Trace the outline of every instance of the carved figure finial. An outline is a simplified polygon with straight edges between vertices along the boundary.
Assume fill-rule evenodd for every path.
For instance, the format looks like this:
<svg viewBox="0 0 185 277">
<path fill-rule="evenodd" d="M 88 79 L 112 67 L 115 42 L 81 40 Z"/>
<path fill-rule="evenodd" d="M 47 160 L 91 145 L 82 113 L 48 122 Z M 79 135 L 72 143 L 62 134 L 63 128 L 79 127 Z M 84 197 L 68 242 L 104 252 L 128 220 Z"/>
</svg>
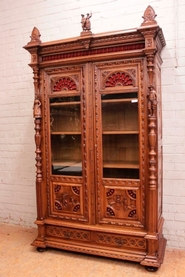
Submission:
<svg viewBox="0 0 185 277">
<path fill-rule="evenodd" d="M 35 26 L 33 29 L 30 38 L 31 36 L 31 40 L 30 43 L 41 43 L 40 37 L 41 35 L 39 31 Z"/>
<path fill-rule="evenodd" d="M 84 14 L 81 14 L 81 18 L 82 16 L 81 20 L 82 28 L 84 32 L 90 31 L 91 29 L 91 25 L 90 18 L 92 17 L 92 13 L 87 13 L 86 18 Z"/>
<path fill-rule="evenodd" d="M 144 20 L 142 24 L 141 25 L 141 26 L 146 25 L 152 25 L 157 24 L 157 20 L 156 22 L 155 18 L 157 15 L 155 13 L 154 9 L 149 5 L 145 11 L 143 17 L 142 17 Z"/>
<path fill-rule="evenodd" d="M 42 117 L 41 110 L 41 103 L 39 99 L 35 99 L 33 109 L 33 117 L 36 118 L 41 118 Z"/>
<path fill-rule="evenodd" d="M 157 93 L 154 88 L 155 87 L 151 86 L 149 87 L 148 100 L 148 104 L 149 116 L 155 116 L 155 114 L 157 103 Z"/>
</svg>

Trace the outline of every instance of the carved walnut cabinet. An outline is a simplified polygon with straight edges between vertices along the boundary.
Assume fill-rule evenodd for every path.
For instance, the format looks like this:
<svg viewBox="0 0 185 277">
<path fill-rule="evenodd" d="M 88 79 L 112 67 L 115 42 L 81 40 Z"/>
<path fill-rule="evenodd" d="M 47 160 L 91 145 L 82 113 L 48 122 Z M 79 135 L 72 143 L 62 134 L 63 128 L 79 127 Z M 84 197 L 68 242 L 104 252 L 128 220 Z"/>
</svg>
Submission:
<svg viewBox="0 0 185 277">
<path fill-rule="evenodd" d="M 165 44 L 165 40 L 161 29 L 155 20 L 155 12 L 149 5 L 143 16 L 144 20 L 139 28 L 129 30 L 98 34 L 94 34 L 84 29 L 78 37 L 45 43 L 41 43 L 39 29 L 34 28 L 31 35 L 31 40 L 24 48 L 31 53 L 31 66 L 33 70 L 35 95 L 34 105 L 36 158 L 36 183 L 38 236 L 32 244 L 40 250 L 50 247 L 139 262 L 150 270 L 158 269 L 163 261 L 166 242 L 162 234 L 163 225 L 162 208 L 162 142 L 161 119 L 161 51 Z"/>
</svg>

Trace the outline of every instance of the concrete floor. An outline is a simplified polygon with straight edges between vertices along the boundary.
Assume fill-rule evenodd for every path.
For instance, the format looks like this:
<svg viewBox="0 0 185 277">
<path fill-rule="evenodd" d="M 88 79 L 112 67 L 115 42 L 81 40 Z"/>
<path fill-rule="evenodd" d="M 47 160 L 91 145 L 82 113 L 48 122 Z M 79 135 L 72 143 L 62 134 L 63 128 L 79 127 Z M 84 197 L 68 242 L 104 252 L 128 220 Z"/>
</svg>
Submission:
<svg viewBox="0 0 185 277">
<path fill-rule="evenodd" d="M 144 267 L 136 263 L 91 256 L 76 253 L 72 253 L 59 250 L 55 250 L 51 249 L 42 253 L 37 252 L 35 248 L 29 244 L 36 238 L 37 230 L 34 228 L 26 228 L 4 224 L 0 224 L 0 277 L 78 277 L 130 277 L 128 276 L 136 277 L 140 276 L 145 277 L 145 276 L 176 277 L 185 277 L 185 251 L 171 249 L 167 248 L 163 265 L 161 267 L 157 272 L 153 273 L 147 272 Z"/>
</svg>

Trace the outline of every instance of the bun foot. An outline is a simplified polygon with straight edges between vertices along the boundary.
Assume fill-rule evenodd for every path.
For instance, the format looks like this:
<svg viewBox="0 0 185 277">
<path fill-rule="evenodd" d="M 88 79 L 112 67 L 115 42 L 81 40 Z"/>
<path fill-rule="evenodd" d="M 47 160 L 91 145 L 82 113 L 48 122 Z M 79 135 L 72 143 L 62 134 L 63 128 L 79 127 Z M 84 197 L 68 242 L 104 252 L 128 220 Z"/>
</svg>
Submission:
<svg viewBox="0 0 185 277">
<path fill-rule="evenodd" d="M 43 252 L 47 251 L 47 248 L 37 247 L 37 251 L 39 252 Z"/>
<path fill-rule="evenodd" d="M 146 266 L 145 265 L 145 269 L 150 272 L 156 272 L 158 269 L 158 267 Z"/>
</svg>

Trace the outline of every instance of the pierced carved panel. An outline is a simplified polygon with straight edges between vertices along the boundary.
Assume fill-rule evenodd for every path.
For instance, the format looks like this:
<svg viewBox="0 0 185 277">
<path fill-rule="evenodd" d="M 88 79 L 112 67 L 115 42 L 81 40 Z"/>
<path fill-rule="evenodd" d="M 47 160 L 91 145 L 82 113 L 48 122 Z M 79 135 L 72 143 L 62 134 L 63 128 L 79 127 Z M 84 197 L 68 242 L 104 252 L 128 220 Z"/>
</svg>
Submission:
<svg viewBox="0 0 185 277">
<path fill-rule="evenodd" d="M 77 90 L 77 86 L 75 81 L 70 77 L 66 76 L 67 77 L 62 77 L 58 79 L 54 82 L 53 81 L 52 90 L 53 92 L 64 91 L 66 91 Z"/>
<path fill-rule="evenodd" d="M 133 61 L 127 60 L 121 60 L 119 61 L 115 61 L 103 63 L 98 63 L 97 66 L 98 71 L 100 71 L 101 82 L 99 84 L 99 89 L 102 90 L 109 90 L 112 88 L 117 88 L 118 90 L 119 86 L 121 89 L 126 88 L 134 88 L 138 86 L 139 81 L 138 76 L 139 78 L 138 71 L 138 64 L 139 60 L 131 60 Z"/>
<path fill-rule="evenodd" d="M 82 205 L 81 200 L 81 186 L 77 185 L 72 186 L 68 184 L 60 184 L 56 183 L 58 184 L 52 184 L 54 185 L 53 189 L 54 199 L 54 205 L 53 210 L 56 212 L 72 213 L 76 214 L 80 214 L 82 213 L 81 209 Z"/>
<path fill-rule="evenodd" d="M 123 219 L 129 219 L 127 218 L 137 219 L 136 204 L 137 197 L 136 196 L 136 190 L 132 189 L 126 190 L 127 189 L 122 189 L 114 188 L 116 189 L 111 188 L 112 189 L 108 188 L 105 189 L 106 197 L 105 203 L 106 209 L 105 216 L 108 217 L 112 217 L 116 219 L 118 218 Z"/>
<path fill-rule="evenodd" d="M 104 76 L 107 75 L 104 81 L 104 83 L 103 88 L 105 89 L 106 88 L 120 86 L 134 86 L 135 82 L 130 74 L 127 73 L 122 71 L 118 71 L 116 72 L 112 72 L 109 74 L 106 72 L 103 73 Z"/>
</svg>

